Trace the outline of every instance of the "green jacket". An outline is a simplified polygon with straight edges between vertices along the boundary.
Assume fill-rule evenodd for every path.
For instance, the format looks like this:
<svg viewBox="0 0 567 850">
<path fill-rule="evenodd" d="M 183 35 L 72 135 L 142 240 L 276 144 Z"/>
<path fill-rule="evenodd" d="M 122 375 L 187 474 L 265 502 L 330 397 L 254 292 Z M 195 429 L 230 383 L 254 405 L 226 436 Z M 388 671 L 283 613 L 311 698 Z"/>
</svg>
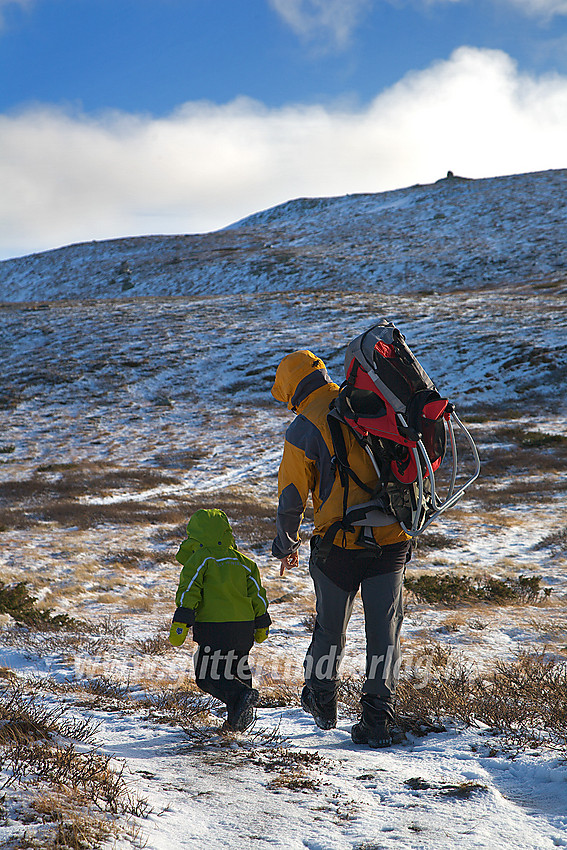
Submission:
<svg viewBox="0 0 567 850">
<path fill-rule="evenodd" d="M 183 617 L 183 621 L 194 626 L 194 638 L 199 642 L 217 634 L 222 634 L 228 639 L 244 639 L 245 643 L 252 641 L 254 629 L 269 626 L 270 622 L 267 599 L 256 564 L 237 550 L 231 528 L 224 512 L 217 509 L 201 509 L 192 515 L 187 526 L 187 538 L 180 546 L 176 559 L 183 565 L 176 597 L 177 610 L 176 617 Z M 214 624 L 219 626 L 216 630 L 204 629 L 198 624 Z M 219 624 L 234 624 L 227 629 Z"/>
</svg>

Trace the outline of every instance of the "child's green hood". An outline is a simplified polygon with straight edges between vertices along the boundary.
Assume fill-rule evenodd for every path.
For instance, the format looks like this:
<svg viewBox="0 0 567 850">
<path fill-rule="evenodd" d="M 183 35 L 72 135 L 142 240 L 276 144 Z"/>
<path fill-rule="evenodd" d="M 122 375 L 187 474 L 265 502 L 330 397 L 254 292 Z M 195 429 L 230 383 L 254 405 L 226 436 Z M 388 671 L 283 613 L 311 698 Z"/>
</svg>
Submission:
<svg viewBox="0 0 567 850">
<path fill-rule="evenodd" d="M 235 542 L 229 522 L 225 513 L 218 509 L 200 509 L 192 515 L 187 526 L 187 538 L 181 545 L 176 558 L 181 563 L 185 563 L 190 556 L 200 548 L 205 548 L 213 552 L 224 550 L 231 548 L 236 548 Z"/>
</svg>

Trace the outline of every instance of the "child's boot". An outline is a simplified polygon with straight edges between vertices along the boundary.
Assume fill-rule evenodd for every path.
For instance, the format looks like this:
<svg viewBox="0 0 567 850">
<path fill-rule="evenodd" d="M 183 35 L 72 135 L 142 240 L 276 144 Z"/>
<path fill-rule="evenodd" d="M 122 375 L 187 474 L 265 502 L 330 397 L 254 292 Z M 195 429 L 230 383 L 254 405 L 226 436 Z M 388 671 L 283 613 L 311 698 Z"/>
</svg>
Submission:
<svg viewBox="0 0 567 850">
<path fill-rule="evenodd" d="M 234 731 L 243 731 L 247 728 L 254 722 L 255 716 L 254 707 L 257 703 L 259 699 L 259 692 L 257 689 L 245 687 L 239 695 L 234 705 L 228 707 L 227 727 Z"/>
</svg>

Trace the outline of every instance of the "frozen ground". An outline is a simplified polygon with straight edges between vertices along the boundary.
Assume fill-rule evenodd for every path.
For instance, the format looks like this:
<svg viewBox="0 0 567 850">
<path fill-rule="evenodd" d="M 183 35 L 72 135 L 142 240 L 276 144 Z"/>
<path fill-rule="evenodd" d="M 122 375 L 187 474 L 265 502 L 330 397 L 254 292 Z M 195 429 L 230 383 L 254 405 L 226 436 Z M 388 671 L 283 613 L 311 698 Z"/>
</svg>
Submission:
<svg viewBox="0 0 567 850">
<path fill-rule="evenodd" d="M 270 640 L 253 651 L 257 682 L 266 693 L 282 682 L 297 694 L 313 603 L 304 554 L 299 569 L 280 579 L 269 553 L 283 433 L 291 414 L 274 404 L 269 393 L 275 367 L 284 353 L 307 346 L 322 356 L 339 382 L 345 342 L 383 314 L 396 321 L 436 382 L 469 421 L 483 458 L 483 478 L 463 503 L 435 527 L 439 542 L 416 551 L 409 574 L 448 572 L 500 577 L 539 576 L 550 595 L 534 604 L 443 606 L 408 600 L 404 636 L 406 664 L 419 666 L 432 647 L 449 648 L 482 671 L 531 647 L 565 658 L 567 582 L 565 546 L 555 534 L 565 528 L 567 411 L 565 401 L 567 305 L 563 283 L 533 287 L 525 283 L 452 292 L 371 296 L 362 292 L 298 292 L 5 304 L 0 310 L 0 355 L 3 363 L 0 396 L 0 581 L 25 581 L 42 604 L 90 623 L 94 634 L 71 641 L 62 634 L 30 632 L 1 614 L 0 661 L 3 676 L 28 688 L 35 680 L 48 703 L 61 699 L 46 686 L 68 683 L 67 704 L 100 723 L 95 737 L 101 750 L 123 763 L 131 786 L 146 796 L 154 812 L 139 824 L 148 850 L 171 847 L 302 848 L 321 850 L 396 848 L 549 848 L 567 845 L 567 770 L 557 752 L 542 746 L 511 755 L 486 728 L 448 724 L 446 732 L 409 737 L 405 745 L 384 753 L 355 748 L 348 737 L 352 718 L 343 710 L 337 730 L 322 734 L 295 703 L 261 706 L 252 736 L 225 737 L 218 731 L 223 718 L 214 714 L 199 737 L 140 711 L 81 704 L 72 688 L 100 676 L 148 694 L 187 685 L 191 645 L 176 652 L 165 643 L 179 571 L 173 557 L 190 511 L 205 504 L 222 506 L 233 520 L 240 545 L 258 561 L 268 590 L 274 624 Z M 0 840 L 15 848 L 37 828 L 18 819 L 17 789 L 8 787 Z M 357 607 L 351 623 L 345 673 L 356 677 L 362 666 L 364 648 L 362 614 Z"/>
</svg>

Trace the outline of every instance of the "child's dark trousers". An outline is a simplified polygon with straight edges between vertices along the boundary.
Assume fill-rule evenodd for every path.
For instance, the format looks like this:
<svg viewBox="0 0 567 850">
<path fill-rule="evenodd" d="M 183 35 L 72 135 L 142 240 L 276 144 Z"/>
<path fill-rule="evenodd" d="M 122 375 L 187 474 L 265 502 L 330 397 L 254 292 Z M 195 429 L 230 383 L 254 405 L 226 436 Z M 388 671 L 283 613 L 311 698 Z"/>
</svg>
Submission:
<svg viewBox="0 0 567 850">
<path fill-rule="evenodd" d="M 213 649 L 207 645 L 199 645 L 193 657 L 196 682 L 200 689 L 226 704 L 230 710 L 235 706 L 244 692 L 252 689 L 252 676 L 248 661 L 248 651 L 243 652 L 233 649 Z"/>
</svg>

